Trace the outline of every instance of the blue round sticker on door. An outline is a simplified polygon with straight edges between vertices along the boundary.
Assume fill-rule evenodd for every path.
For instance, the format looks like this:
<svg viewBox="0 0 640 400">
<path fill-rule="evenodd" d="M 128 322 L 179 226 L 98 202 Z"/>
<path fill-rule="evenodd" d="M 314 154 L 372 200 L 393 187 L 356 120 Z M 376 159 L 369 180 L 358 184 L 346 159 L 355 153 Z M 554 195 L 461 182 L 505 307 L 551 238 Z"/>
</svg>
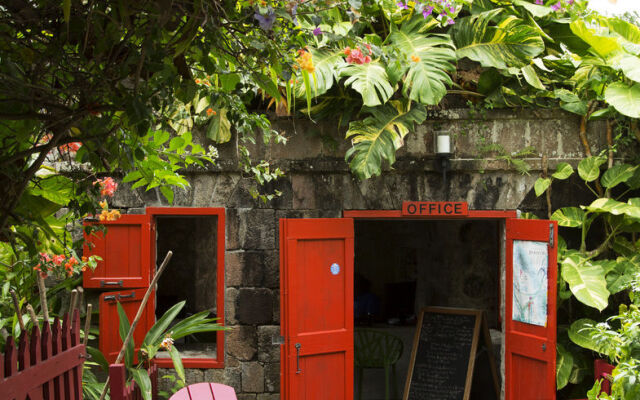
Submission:
<svg viewBox="0 0 640 400">
<path fill-rule="evenodd" d="M 340 266 L 336 263 L 333 263 L 330 268 L 331 273 L 334 275 L 335 275 L 339 274 L 340 270 Z"/>
</svg>

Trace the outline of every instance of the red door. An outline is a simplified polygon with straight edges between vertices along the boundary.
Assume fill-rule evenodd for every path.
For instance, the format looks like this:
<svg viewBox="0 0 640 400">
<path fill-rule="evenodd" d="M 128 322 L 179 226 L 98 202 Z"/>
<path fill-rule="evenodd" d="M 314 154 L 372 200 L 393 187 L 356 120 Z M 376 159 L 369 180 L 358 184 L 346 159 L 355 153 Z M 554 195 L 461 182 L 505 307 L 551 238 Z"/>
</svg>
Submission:
<svg viewBox="0 0 640 400">
<path fill-rule="evenodd" d="M 282 391 L 284 400 L 353 400 L 353 282 L 354 238 L 353 219 L 280 219 L 281 295 L 281 330 L 284 340 L 281 356 Z"/>
<path fill-rule="evenodd" d="M 506 400 L 554 400 L 556 396 L 555 384 L 556 362 L 556 293 L 557 271 L 557 223 L 553 221 L 506 219 L 506 261 L 505 348 L 505 384 Z"/>
<path fill-rule="evenodd" d="M 85 272 L 83 278 L 83 286 L 87 288 L 99 288 L 105 290 L 119 289 L 121 291 L 108 291 L 101 294 L 99 305 L 99 349 L 110 363 L 114 362 L 122 345 L 119 333 L 119 319 L 116 307 L 117 302 L 121 303 L 131 323 L 150 283 L 152 273 L 151 262 L 152 229 L 150 216 L 126 214 L 115 221 L 99 222 L 107 227 L 107 231 L 85 236 L 84 255 L 99 255 L 102 259 L 95 270 Z M 137 353 L 138 348 L 146 333 L 155 321 L 155 304 L 153 294 L 149 299 L 143 315 L 137 326 L 133 336 Z"/>
</svg>

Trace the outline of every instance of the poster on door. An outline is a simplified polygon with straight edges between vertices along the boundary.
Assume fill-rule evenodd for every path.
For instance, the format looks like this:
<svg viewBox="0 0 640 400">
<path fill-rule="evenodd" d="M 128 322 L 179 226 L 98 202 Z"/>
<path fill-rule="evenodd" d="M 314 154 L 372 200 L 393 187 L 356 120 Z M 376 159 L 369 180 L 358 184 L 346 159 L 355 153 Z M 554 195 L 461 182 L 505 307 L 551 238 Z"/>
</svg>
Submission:
<svg viewBox="0 0 640 400">
<path fill-rule="evenodd" d="M 547 280 L 548 264 L 548 248 L 546 242 L 524 241 L 515 240 L 513 244 L 513 320 L 533 325 L 546 326 L 547 322 L 547 310 L 548 284 Z"/>
</svg>

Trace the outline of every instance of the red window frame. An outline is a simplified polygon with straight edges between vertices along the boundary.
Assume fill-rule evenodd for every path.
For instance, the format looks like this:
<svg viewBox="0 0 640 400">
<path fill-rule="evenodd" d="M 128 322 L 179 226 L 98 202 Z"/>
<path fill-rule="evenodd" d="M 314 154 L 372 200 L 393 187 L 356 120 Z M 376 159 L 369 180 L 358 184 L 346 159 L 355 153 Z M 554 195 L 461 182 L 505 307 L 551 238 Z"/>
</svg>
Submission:
<svg viewBox="0 0 640 400">
<path fill-rule="evenodd" d="M 217 216 L 217 230 L 216 234 L 217 246 L 217 267 L 216 306 L 220 324 L 224 326 L 224 299 L 225 287 L 224 278 L 225 235 L 225 208 L 203 208 L 181 207 L 148 207 L 145 212 L 150 218 L 152 222 L 152 236 L 151 265 L 156 265 L 155 216 Z M 185 368 L 224 368 L 224 331 L 218 331 L 216 334 L 216 358 L 183 358 L 182 361 Z M 155 358 L 154 363 L 160 367 L 165 368 L 173 368 L 173 364 L 171 359 L 161 359 Z M 155 267 L 151 270 L 155 273 Z"/>
</svg>

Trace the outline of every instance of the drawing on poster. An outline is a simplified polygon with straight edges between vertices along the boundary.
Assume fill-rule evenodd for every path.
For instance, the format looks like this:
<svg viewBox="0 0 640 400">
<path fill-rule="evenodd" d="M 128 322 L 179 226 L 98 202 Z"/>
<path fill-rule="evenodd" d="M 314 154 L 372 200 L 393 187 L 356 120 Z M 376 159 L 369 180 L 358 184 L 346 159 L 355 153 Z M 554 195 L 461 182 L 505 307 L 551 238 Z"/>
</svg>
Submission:
<svg viewBox="0 0 640 400">
<path fill-rule="evenodd" d="M 513 320 L 540 326 L 547 326 L 547 296 L 548 248 L 546 242 L 524 241 L 515 240 L 513 244 Z"/>
</svg>

